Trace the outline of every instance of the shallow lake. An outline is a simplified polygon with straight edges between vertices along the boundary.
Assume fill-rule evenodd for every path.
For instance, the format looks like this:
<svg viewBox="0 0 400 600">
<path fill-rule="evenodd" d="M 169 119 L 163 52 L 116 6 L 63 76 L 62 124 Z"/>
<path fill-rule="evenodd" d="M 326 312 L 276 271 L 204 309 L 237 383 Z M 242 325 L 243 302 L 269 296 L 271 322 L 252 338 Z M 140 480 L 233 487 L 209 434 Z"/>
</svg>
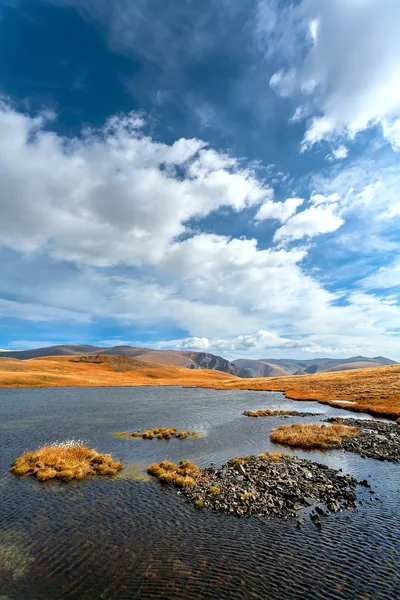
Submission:
<svg viewBox="0 0 400 600">
<path fill-rule="evenodd" d="M 173 489 L 145 476 L 146 465 L 165 458 L 175 461 L 187 457 L 203 467 L 212 463 L 218 465 L 235 456 L 283 450 L 269 442 L 269 433 L 274 427 L 299 421 L 296 417 L 247 418 L 240 413 L 263 408 L 298 410 L 326 415 L 370 417 L 312 402 L 292 402 L 276 392 L 221 391 L 167 387 L 123 388 L 96 388 L 0 389 L 0 595 L 15 600 L 78 598 L 86 600 L 119 598 L 252 599 L 348 599 L 368 600 L 400 598 L 400 466 L 337 451 L 294 454 L 336 467 L 361 479 L 368 478 L 377 494 L 354 511 L 335 514 L 323 519 L 322 530 L 315 527 L 310 520 L 301 530 L 292 521 L 241 519 L 209 511 L 199 511 L 185 502 Z M 125 469 L 114 481 L 103 478 L 63 484 L 16 477 L 8 472 L 13 460 L 27 450 L 49 442 L 78 438 L 102 452 L 109 452 L 124 463 Z M 161 426 L 192 429 L 206 434 L 200 439 L 158 441 L 115 439 L 110 432 Z M 318 421 L 318 417 L 300 419 L 302 423 Z"/>
</svg>

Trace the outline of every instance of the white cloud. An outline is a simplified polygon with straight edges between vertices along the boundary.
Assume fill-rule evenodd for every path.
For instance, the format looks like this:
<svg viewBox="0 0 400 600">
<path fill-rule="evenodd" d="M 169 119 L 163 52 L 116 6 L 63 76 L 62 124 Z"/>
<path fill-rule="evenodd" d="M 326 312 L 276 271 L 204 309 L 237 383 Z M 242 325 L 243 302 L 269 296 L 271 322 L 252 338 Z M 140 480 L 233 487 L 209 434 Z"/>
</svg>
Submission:
<svg viewBox="0 0 400 600">
<path fill-rule="evenodd" d="M 274 241 L 289 240 L 297 240 L 305 237 L 309 238 L 320 234 L 332 232 L 338 229 L 344 222 L 335 205 L 330 205 L 326 206 L 312 206 L 292 217 L 280 228 L 274 233 Z"/>
<path fill-rule="evenodd" d="M 394 288 L 400 286 L 400 258 L 398 260 L 387 266 L 383 266 L 381 267 L 368 277 L 363 280 L 362 284 L 364 288 L 369 289 L 386 289 Z"/>
<path fill-rule="evenodd" d="M 102 131 L 86 131 L 81 139 L 64 139 L 45 129 L 45 117 L 34 118 L 18 113 L 4 104 L 0 108 L 0 163 L 2 176 L 0 244 L 16 250 L 37 251 L 44 249 L 54 257 L 97 265 L 153 263 L 160 259 L 172 240 L 186 231 L 186 222 L 191 218 L 204 216 L 225 205 L 237 211 L 261 202 L 272 195 L 270 188 L 261 184 L 250 170 L 242 168 L 234 158 L 207 148 L 205 143 L 196 139 L 181 139 L 170 145 L 158 143 L 142 133 L 143 121 L 135 115 L 110 119 Z"/>
<path fill-rule="evenodd" d="M 384 137 L 391 143 L 393 150 L 400 151 L 400 119 L 397 119 L 390 123 L 384 119 L 382 123 L 383 133 Z"/>
<path fill-rule="evenodd" d="M 340 146 L 332 151 L 332 153 L 327 156 L 328 160 L 332 161 L 335 160 L 340 160 L 345 159 L 348 155 L 348 150 L 346 146 L 342 145 L 340 145 Z"/>
<path fill-rule="evenodd" d="M 291 33 L 292 47 L 288 69 L 279 71 L 271 78 L 271 85 L 284 97 L 296 91 L 310 96 L 310 102 L 314 108 L 314 116 L 309 123 L 303 141 L 303 149 L 323 140 L 332 139 L 339 135 L 346 135 L 351 138 L 371 125 L 382 124 L 385 135 L 397 150 L 398 144 L 398 124 L 394 119 L 400 115 L 400 64 L 398 58 L 400 54 L 400 5 L 398 0 L 369 0 L 361 1 L 337 0 L 333 2 L 322 2 L 318 0 L 304 0 L 290 12 L 287 28 Z M 304 48 L 304 37 L 308 40 L 308 48 Z"/>
<path fill-rule="evenodd" d="M 295 197 L 293 198 L 289 198 L 283 202 L 275 202 L 268 200 L 262 204 L 255 216 L 255 221 L 260 221 L 268 219 L 275 219 L 284 222 L 296 212 L 298 207 L 302 205 L 305 199 Z"/>
<path fill-rule="evenodd" d="M 336 192 L 326 196 L 322 195 L 324 194 L 313 193 L 310 198 L 310 201 L 313 205 L 318 206 L 324 204 L 330 204 L 338 202 L 340 198 L 339 194 Z"/>
<path fill-rule="evenodd" d="M 255 239 L 235 238 L 188 229 L 187 220 L 208 215 L 224 205 L 237 212 L 251 206 L 265 218 L 275 218 L 285 224 L 275 233 L 275 242 L 283 244 L 333 231 L 342 225 L 344 216 L 352 211 L 369 215 L 385 211 L 398 200 L 399 177 L 394 167 L 384 171 L 370 165 L 344 170 L 332 179 L 314 177 L 311 181 L 312 196 L 305 209 L 298 213 L 303 200 L 291 197 L 283 202 L 271 202 L 271 189 L 234 158 L 206 147 L 200 139 L 180 140 L 170 145 L 159 143 L 143 134 L 143 116 L 112 118 L 102 131 L 87 131 L 80 139 L 65 140 L 50 130 L 43 117 L 31 118 L 4 106 L 0 111 L 0 168 L 2 173 L 0 238 L 6 258 L 1 261 L 0 295 L 7 299 L 0 301 L 0 316 L 75 323 L 117 320 L 127 332 L 168 326 L 188 332 L 178 344 L 239 355 L 275 348 L 293 354 L 326 350 L 333 354 L 353 347 L 366 352 L 395 354 L 395 345 L 385 331 L 400 326 L 400 315 L 394 299 L 380 299 L 371 294 L 353 295 L 347 299 L 343 291 L 329 292 L 306 271 L 307 247 L 261 247 Z"/>
</svg>

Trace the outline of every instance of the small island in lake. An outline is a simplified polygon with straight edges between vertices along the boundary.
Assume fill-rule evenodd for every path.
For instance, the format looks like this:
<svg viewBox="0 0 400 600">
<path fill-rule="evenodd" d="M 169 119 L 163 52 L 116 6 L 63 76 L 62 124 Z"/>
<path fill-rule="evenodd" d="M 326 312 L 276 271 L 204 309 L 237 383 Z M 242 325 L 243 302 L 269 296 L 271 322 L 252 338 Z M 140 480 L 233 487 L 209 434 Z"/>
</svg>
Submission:
<svg viewBox="0 0 400 600">
<path fill-rule="evenodd" d="M 294 416 L 303 417 L 316 416 L 320 416 L 320 413 L 299 412 L 295 410 L 280 410 L 266 409 L 262 409 L 257 411 L 244 411 L 242 414 L 249 417 L 254 417 L 254 418 L 270 416 Z"/>
<path fill-rule="evenodd" d="M 262 517 L 274 516 L 285 519 L 297 518 L 300 508 L 314 507 L 309 516 L 316 524 L 320 524 L 320 515 L 356 507 L 356 496 L 355 489 L 358 483 L 369 488 L 368 481 L 359 482 L 353 477 L 335 469 L 294 456 L 276 453 L 266 453 L 258 456 L 248 456 L 232 459 L 220 468 L 211 467 L 200 470 L 193 462 L 183 460 L 177 465 L 168 461 L 151 464 L 147 472 L 156 477 L 163 483 L 172 484 L 180 488 L 185 497 L 198 508 L 209 508 L 241 517 L 247 516 Z"/>
<path fill-rule="evenodd" d="M 151 440 L 155 438 L 162 440 L 168 440 L 172 438 L 176 438 L 182 440 L 189 437 L 194 438 L 203 437 L 198 433 L 191 430 L 185 430 L 179 431 L 175 428 L 170 428 L 163 427 L 159 428 L 149 429 L 135 431 L 131 435 L 127 432 L 115 432 L 111 435 L 115 437 L 133 439 L 138 439 Z"/>
<path fill-rule="evenodd" d="M 342 445 L 343 438 L 354 436 L 358 433 L 358 428 L 346 426 L 341 424 L 331 425 L 307 424 L 308 425 L 294 424 L 291 426 L 281 426 L 271 432 L 270 439 L 272 442 L 277 443 L 294 448 L 311 449 L 317 448 L 320 449 L 336 448 Z"/>
<path fill-rule="evenodd" d="M 24 476 L 31 475 L 41 481 L 56 479 L 67 482 L 75 479 L 79 480 L 96 475 L 107 476 L 114 476 L 123 468 L 121 463 L 113 460 L 110 454 L 100 454 L 95 449 L 90 449 L 81 443 L 74 440 L 45 446 L 37 450 L 26 453 L 15 460 L 11 468 L 11 472 L 18 476 Z"/>
<path fill-rule="evenodd" d="M 348 418 L 332 417 L 326 420 L 333 425 L 306 424 L 308 425 L 295 424 L 290 427 L 282 426 L 272 431 L 270 438 L 272 442 L 295 448 L 300 448 L 308 450 L 317 449 L 327 450 L 340 448 L 345 451 L 358 453 L 361 457 L 394 462 L 400 462 L 400 424 L 370 420 L 365 420 Z"/>
</svg>

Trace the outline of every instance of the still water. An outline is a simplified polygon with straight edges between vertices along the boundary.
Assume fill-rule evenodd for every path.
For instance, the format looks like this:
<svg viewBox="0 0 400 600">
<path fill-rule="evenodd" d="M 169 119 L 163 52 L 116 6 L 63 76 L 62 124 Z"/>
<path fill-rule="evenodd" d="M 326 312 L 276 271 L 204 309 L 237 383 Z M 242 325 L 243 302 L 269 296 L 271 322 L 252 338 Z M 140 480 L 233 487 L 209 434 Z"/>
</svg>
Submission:
<svg viewBox="0 0 400 600">
<path fill-rule="evenodd" d="M 13 600 L 76 598 L 87 600 L 149 598 L 298 600 L 303 599 L 400 599 L 400 465 L 376 461 L 337 451 L 295 454 L 338 468 L 361 479 L 368 478 L 377 493 L 355 511 L 330 515 L 319 530 L 310 522 L 300 530 L 294 523 L 275 520 L 240 519 L 209 511 L 199 512 L 177 495 L 177 491 L 145 476 L 146 465 L 166 458 L 175 461 L 186 457 L 203 467 L 213 463 L 218 466 L 233 457 L 282 449 L 269 443 L 269 432 L 278 425 L 296 423 L 296 417 L 248 418 L 241 415 L 242 411 L 266 408 L 318 412 L 324 415 L 351 416 L 351 412 L 311 402 L 292 402 L 276 392 L 221 391 L 167 387 L 115 388 L 0 389 L 0 596 Z M 125 469 L 116 480 L 98 478 L 64 485 L 57 482 L 40 483 L 30 478 L 16 478 L 8 472 L 13 460 L 27 450 L 46 443 L 76 438 L 123 461 Z M 160 441 L 128 440 L 111 437 L 110 432 L 161 426 L 192 429 L 206 434 L 200 439 Z M 301 419 L 303 423 L 318 421 L 318 417 Z"/>
</svg>

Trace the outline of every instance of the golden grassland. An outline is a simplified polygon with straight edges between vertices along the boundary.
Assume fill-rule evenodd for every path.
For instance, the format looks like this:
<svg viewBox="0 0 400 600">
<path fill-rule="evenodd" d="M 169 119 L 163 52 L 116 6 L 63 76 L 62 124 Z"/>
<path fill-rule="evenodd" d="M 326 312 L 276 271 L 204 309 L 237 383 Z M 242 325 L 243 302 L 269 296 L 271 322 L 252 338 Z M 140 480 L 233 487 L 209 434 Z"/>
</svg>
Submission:
<svg viewBox="0 0 400 600">
<path fill-rule="evenodd" d="M 122 464 L 113 460 L 110 454 L 101 454 L 78 442 L 70 441 L 43 446 L 37 450 L 28 452 L 14 461 L 11 470 L 15 475 L 22 476 L 30 475 L 35 477 L 40 481 L 45 481 L 51 479 L 59 479 L 66 482 L 76 479 L 80 480 L 94 475 L 113 476 L 122 469 Z"/>
<path fill-rule="evenodd" d="M 272 431 L 270 435 L 270 439 L 273 443 L 277 443 L 295 448 L 310 449 L 316 448 L 321 449 L 326 449 L 340 446 L 342 442 L 343 438 L 352 437 L 358 433 L 358 428 L 341 425 L 327 425 L 309 424 L 305 425 L 297 424 L 290 426 L 282 426 Z"/>
<path fill-rule="evenodd" d="M 168 386 L 211 387 L 222 382 L 227 382 L 238 379 L 225 373 L 209 370 L 188 369 L 184 367 L 179 367 L 146 363 L 132 359 L 127 359 L 122 370 L 120 364 L 112 357 L 104 356 L 102 361 L 79 361 L 70 357 L 44 357 L 27 360 L 0 358 L 0 387 L 48 387 L 71 386 L 85 387 L 94 386 Z"/>
<path fill-rule="evenodd" d="M 141 362 L 140 366 L 126 362 L 124 370 L 110 357 L 102 357 L 103 361 L 97 363 L 72 361 L 70 357 L 46 357 L 23 361 L 5 358 L 0 358 L 0 387 L 45 387 L 68 386 L 175 386 L 211 388 L 225 390 L 237 389 L 261 391 L 283 391 L 287 398 L 295 400 L 313 400 L 353 411 L 364 412 L 391 419 L 400 419 L 400 365 L 308 375 L 267 378 L 242 379 L 219 371 L 190 369 L 168 365 L 154 365 Z M 351 405 L 341 404 L 341 401 L 352 401 Z"/>
</svg>

